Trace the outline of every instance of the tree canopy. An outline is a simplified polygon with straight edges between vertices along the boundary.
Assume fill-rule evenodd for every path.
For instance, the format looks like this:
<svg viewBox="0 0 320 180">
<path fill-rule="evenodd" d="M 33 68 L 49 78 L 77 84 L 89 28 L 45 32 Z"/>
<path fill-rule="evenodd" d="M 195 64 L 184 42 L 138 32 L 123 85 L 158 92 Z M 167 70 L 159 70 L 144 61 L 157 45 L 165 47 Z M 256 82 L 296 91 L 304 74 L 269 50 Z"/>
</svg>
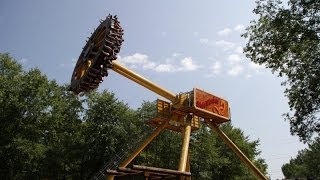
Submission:
<svg viewBox="0 0 320 180">
<path fill-rule="evenodd" d="M 291 133 L 299 136 L 305 142 L 311 139 L 313 135 L 319 135 L 320 129 L 320 121 L 319 117 L 320 105 L 320 38 L 320 1 L 314 0 L 290 0 L 286 1 L 274 0 L 258 0 L 253 11 L 258 17 L 257 19 L 252 21 L 246 32 L 243 36 L 247 38 L 247 43 L 244 49 L 246 56 L 254 62 L 265 66 L 270 69 L 275 73 L 286 78 L 282 85 L 286 87 L 285 94 L 288 98 L 289 102 L 290 111 L 284 115 L 285 119 L 289 121 Z"/>
<path fill-rule="evenodd" d="M 122 101 L 118 100 L 113 93 L 105 91 L 91 93 L 82 97 L 76 96 L 69 92 L 67 87 L 49 79 L 38 69 L 23 70 L 22 66 L 8 55 L 0 53 L 0 179 L 88 179 L 92 177 L 102 168 L 111 168 L 125 158 L 153 129 L 145 125 L 144 121 L 155 116 L 155 104 L 151 102 L 144 102 L 140 108 L 136 110 L 132 109 Z M 194 179 L 255 179 L 248 169 L 239 160 L 229 148 L 213 133 L 207 127 L 203 126 L 200 130 L 192 135 L 190 148 L 191 169 Z M 166 130 L 136 159 L 134 163 L 149 165 L 177 169 L 181 145 L 181 135 Z M 250 141 L 239 128 L 235 128 L 230 124 L 226 124 L 222 128 L 254 163 L 265 173 L 267 166 L 263 159 L 259 159 L 258 141 Z"/>
<path fill-rule="evenodd" d="M 320 164 L 319 166 L 320 158 L 320 138 L 315 138 L 317 139 L 313 142 L 309 144 L 308 148 L 307 148 L 303 150 L 299 151 L 297 157 L 291 159 L 289 163 L 284 164 L 282 167 L 282 171 L 284 175 L 287 179 L 302 178 L 319 178 L 320 176 Z"/>
</svg>

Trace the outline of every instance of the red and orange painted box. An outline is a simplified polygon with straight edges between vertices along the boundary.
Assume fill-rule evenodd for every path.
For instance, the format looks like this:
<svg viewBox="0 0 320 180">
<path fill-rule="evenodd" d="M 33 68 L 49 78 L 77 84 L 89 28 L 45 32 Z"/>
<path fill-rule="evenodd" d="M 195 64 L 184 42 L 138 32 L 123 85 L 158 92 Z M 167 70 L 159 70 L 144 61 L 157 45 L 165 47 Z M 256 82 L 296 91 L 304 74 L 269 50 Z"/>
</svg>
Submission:
<svg viewBox="0 0 320 180">
<path fill-rule="evenodd" d="M 194 113 L 201 117 L 205 119 L 210 119 L 216 123 L 220 124 L 221 123 L 225 122 L 230 121 L 231 117 L 230 114 L 230 110 L 229 106 L 228 101 L 204 91 L 196 88 L 194 88 L 193 93 L 193 103 Z"/>
</svg>

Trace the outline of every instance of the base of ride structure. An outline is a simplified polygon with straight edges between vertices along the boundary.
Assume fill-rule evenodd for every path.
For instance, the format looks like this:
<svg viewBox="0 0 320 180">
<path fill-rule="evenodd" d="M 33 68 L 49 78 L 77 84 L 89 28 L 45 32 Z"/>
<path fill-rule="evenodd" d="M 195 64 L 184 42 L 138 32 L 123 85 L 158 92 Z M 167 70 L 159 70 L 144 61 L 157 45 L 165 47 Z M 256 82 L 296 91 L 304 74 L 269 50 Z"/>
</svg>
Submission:
<svg viewBox="0 0 320 180">
<path fill-rule="evenodd" d="M 168 179 L 191 180 L 190 165 L 188 152 L 189 152 L 190 133 L 197 131 L 203 123 L 217 133 L 218 135 L 235 153 L 259 179 L 267 179 L 265 175 L 256 167 L 226 135 L 222 132 L 218 126 L 219 124 L 230 121 L 230 110 L 227 101 L 221 98 L 196 88 L 189 92 L 177 94 L 177 95 L 170 92 L 117 63 L 113 62 L 112 70 L 124 76 L 171 101 L 167 102 L 162 100 L 157 100 L 157 116 L 145 123 L 156 128 L 152 134 L 124 161 L 119 165 L 117 169 L 110 169 L 105 172 L 108 180 L 117 179 L 143 178 L 146 179 Z M 178 132 L 182 135 L 182 144 L 179 163 L 179 167 L 175 170 L 133 165 L 128 167 L 131 162 L 165 129 Z"/>
<path fill-rule="evenodd" d="M 158 99 L 158 117 L 146 122 L 154 127 L 156 123 L 158 124 L 156 129 L 152 133 L 127 159 L 121 163 L 117 169 L 113 170 L 107 170 L 106 172 L 108 180 L 117 179 L 127 179 L 125 180 L 134 179 L 180 179 L 191 180 L 190 164 L 188 154 L 190 137 L 192 129 L 198 129 L 200 124 L 195 122 L 193 126 L 191 122 L 200 119 L 192 117 L 191 115 L 184 118 L 180 118 L 180 122 L 176 123 L 179 118 L 174 115 L 172 116 L 176 118 L 166 119 L 161 116 L 170 112 L 169 106 L 165 106 L 168 108 L 163 109 L 164 102 Z M 177 131 L 180 129 L 179 131 L 182 135 L 182 146 L 181 150 L 179 168 L 176 170 L 153 167 L 134 165 L 128 167 L 131 162 L 165 129 Z M 164 118 L 161 120 L 159 119 Z"/>
<path fill-rule="evenodd" d="M 110 176 L 113 176 L 114 179 L 121 180 L 142 180 L 165 179 L 169 180 L 186 179 L 191 179 L 191 173 L 189 172 L 182 172 L 175 170 L 167 169 L 152 167 L 133 165 L 133 167 L 131 168 L 123 168 L 119 167 L 116 171 L 114 170 L 107 170 L 107 174 Z"/>
</svg>

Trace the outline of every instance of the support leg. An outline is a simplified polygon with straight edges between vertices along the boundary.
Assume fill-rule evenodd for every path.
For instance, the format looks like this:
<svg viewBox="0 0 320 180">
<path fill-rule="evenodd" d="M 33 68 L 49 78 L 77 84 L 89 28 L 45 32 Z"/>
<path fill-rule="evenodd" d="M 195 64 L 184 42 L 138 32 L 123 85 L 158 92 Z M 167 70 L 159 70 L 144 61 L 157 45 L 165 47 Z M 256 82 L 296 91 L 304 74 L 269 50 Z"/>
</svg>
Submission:
<svg viewBox="0 0 320 180">
<path fill-rule="evenodd" d="M 190 163 L 190 155 L 188 155 L 187 162 L 186 170 L 187 172 L 191 172 Z M 191 177 L 186 177 L 186 180 L 191 180 Z"/>
<path fill-rule="evenodd" d="M 161 125 L 146 139 L 139 148 L 134 151 L 128 158 L 119 165 L 119 167 L 125 167 L 129 165 L 135 157 L 136 157 L 140 154 L 142 150 L 146 148 L 146 146 L 152 142 L 154 138 L 158 136 L 163 129 L 167 126 L 167 122 Z M 114 175 L 109 175 L 108 177 L 107 175 L 107 180 L 114 180 Z"/>
<path fill-rule="evenodd" d="M 183 172 L 187 171 L 186 170 L 188 155 L 189 145 L 191 130 L 191 126 L 189 123 L 185 125 L 184 129 L 184 133 L 182 147 L 180 159 L 179 168 L 178 170 Z"/>
<path fill-rule="evenodd" d="M 135 157 L 136 157 L 140 154 L 142 150 L 146 148 L 146 146 L 150 144 L 154 139 L 154 138 L 158 136 L 163 129 L 167 126 L 167 123 L 164 123 L 158 127 L 142 144 L 139 148 L 134 151 L 126 160 L 121 163 L 119 167 L 125 167 L 129 165 Z"/>
<path fill-rule="evenodd" d="M 242 162 L 246 164 L 246 165 L 258 178 L 263 180 L 267 180 L 267 177 L 251 162 L 243 153 L 227 136 L 223 131 L 221 131 L 219 127 L 215 124 L 214 123 L 207 120 L 206 121 L 207 125 L 216 132 L 223 141 L 231 148 L 242 161 Z"/>
</svg>

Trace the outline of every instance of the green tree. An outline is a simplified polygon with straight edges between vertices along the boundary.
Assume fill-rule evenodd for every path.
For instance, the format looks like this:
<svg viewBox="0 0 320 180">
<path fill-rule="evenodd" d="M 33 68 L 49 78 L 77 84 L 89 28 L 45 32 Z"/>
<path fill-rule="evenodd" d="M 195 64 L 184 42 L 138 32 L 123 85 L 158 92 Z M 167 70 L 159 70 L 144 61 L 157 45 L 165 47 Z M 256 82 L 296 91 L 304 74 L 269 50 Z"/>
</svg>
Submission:
<svg viewBox="0 0 320 180">
<path fill-rule="evenodd" d="M 61 87 L 54 81 L 50 81 L 37 68 L 26 71 L 22 70 L 21 64 L 19 64 L 7 54 L 0 54 L 0 122 L 0 157 L 1 179 L 36 179 L 45 178 L 62 179 L 75 172 L 78 158 L 74 154 L 80 139 L 77 131 L 81 123 L 79 116 L 82 106 L 76 97 L 67 92 L 65 87 Z"/>
<path fill-rule="evenodd" d="M 249 169 L 245 166 L 231 149 L 213 132 L 206 126 L 202 126 L 200 130 L 192 136 L 191 147 L 191 155 L 192 171 L 193 179 L 256 179 L 256 178 Z M 243 152 L 265 175 L 267 172 L 267 166 L 263 159 L 259 158 L 258 157 L 260 153 L 258 149 L 259 142 L 258 140 L 250 141 L 248 137 L 244 136 L 244 133 L 239 129 L 234 127 L 229 123 L 221 126 L 221 128 L 228 136 Z"/>
<path fill-rule="evenodd" d="M 84 143 L 83 124 L 81 118 L 83 111 L 82 102 L 75 96 L 67 90 L 67 87 L 63 86 L 58 86 L 52 93 L 48 94 L 51 98 L 49 110 L 49 114 L 46 118 L 45 125 L 46 129 L 44 138 L 46 147 L 47 147 L 46 156 L 43 160 L 41 169 L 42 171 L 41 177 L 44 177 L 52 179 L 63 179 L 68 178 L 81 179 L 82 153 L 83 153 Z"/>
<path fill-rule="evenodd" d="M 308 145 L 308 148 L 298 152 L 298 153 L 297 157 L 291 159 L 289 163 L 284 164 L 282 167 L 282 171 L 285 177 L 288 178 L 296 178 L 300 177 L 319 178 L 320 176 L 320 164 L 319 166 L 320 158 L 320 138 L 316 138 L 316 140 Z"/>
<path fill-rule="evenodd" d="M 301 140 L 308 141 L 314 133 L 319 134 L 320 130 L 320 121 L 319 117 L 320 105 L 320 91 L 319 87 L 320 77 L 320 10 L 320 1 L 312 0 L 290 0 L 286 1 L 274 0 L 257 0 L 255 9 L 252 11 L 258 16 L 257 20 L 251 21 L 251 25 L 247 28 L 247 32 L 243 35 L 248 41 L 244 50 L 246 56 L 256 63 L 262 64 L 271 69 L 273 73 L 276 72 L 281 77 L 283 76 L 287 79 L 281 84 L 286 87 L 285 94 L 289 99 L 290 112 L 285 114 L 285 119 L 289 121 L 291 133 L 299 136 Z M 288 4 L 283 4 L 288 1 Z"/>
<path fill-rule="evenodd" d="M 84 119 L 85 131 L 84 139 L 86 148 L 83 153 L 84 159 L 84 166 L 86 170 L 85 179 L 88 179 L 98 172 L 103 166 L 107 164 L 109 160 L 113 160 L 116 156 L 120 156 L 126 149 L 128 144 L 133 143 L 131 137 L 136 136 L 136 133 L 139 133 L 137 125 L 139 123 L 136 117 L 136 113 L 121 101 L 117 100 L 114 94 L 106 91 L 101 92 L 103 93 L 95 92 L 90 93 L 86 99 L 87 110 L 86 110 Z"/>
<path fill-rule="evenodd" d="M 0 137 L 1 141 L 0 149 L 1 157 L 1 164 L 6 178 L 11 178 L 33 177 L 34 175 L 39 173 L 39 167 L 41 160 L 45 156 L 46 148 L 43 143 L 43 135 L 45 132 L 44 123 L 50 103 L 47 95 L 50 91 L 49 87 L 53 85 L 42 75 L 38 69 L 33 69 L 27 72 L 23 71 L 21 66 L 16 62 L 7 54 L 0 54 L 0 65 L 1 73 L 0 77 L 1 81 L 0 90 L 0 107 L 1 133 Z"/>
</svg>

